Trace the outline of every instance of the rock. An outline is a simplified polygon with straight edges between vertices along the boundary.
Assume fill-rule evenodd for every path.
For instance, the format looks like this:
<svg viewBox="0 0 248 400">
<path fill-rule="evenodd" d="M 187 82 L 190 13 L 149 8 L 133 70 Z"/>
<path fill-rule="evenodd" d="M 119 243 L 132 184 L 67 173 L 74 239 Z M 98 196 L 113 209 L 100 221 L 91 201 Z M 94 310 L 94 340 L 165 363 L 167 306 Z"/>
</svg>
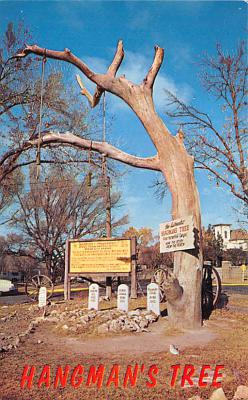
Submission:
<svg viewBox="0 0 248 400">
<path fill-rule="evenodd" d="M 129 317 L 138 316 L 142 315 L 141 314 L 141 310 L 137 309 L 138 310 L 132 310 L 127 313 Z"/>
<path fill-rule="evenodd" d="M 42 340 L 38 340 L 37 343 L 38 344 L 44 343 L 43 342 Z"/>
<path fill-rule="evenodd" d="M 142 330 L 143 330 L 148 327 L 149 323 L 149 322 L 146 318 L 142 318 L 142 319 L 139 323 L 139 325 L 141 329 Z"/>
<path fill-rule="evenodd" d="M 150 314 L 145 315 L 145 317 L 149 322 L 150 323 L 156 322 L 158 318 L 158 317 L 157 315 L 153 313 L 148 313 Z"/>
<path fill-rule="evenodd" d="M 55 315 L 59 312 L 56 310 L 52 310 L 50 313 L 50 315 Z"/>
<path fill-rule="evenodd" d="M 17 347 L 20 343 L 20 339 L 17 335 L 17 337 L 14 342 L 14 346 Z"/>
<path fill-rule="evenodd" d="M 109 330 L 112 331 L 118 331 L 122 330 L 123 325 L 122 322 L 117 319 L 113 319 L 115 320 L 112 320 L 109 326 Z"/>
<path fill-rule="evenodd" d="M 84 315 L 86 316 L 80 317 L 79 321 L 85 324 L 90 321 L 90 319 L 88 315 Z"/>
<path fill-rule="evenodd" d="M 130 319 L 128 321 L 128 318 L 125 322 L 125 324 L 123 330 L 128 331 L 136 331 L 137 329 L 135 322 Z"/>
<path fill-rule="evenodd" d="M 68 325 L 64 324 L 62 327 L 63 330 L 68 330 L 69 329 Z"/>
<path fill-rule="evenodd" d="M 189 400 L 201 400 L 203 399 L 199 396 L 197 395 L 195 396 L 194 396 L 188 399 Z"/>
<path fill-rule="evenodd" d="M 21 334 L 17 337 L 19 337 L 19 340 L 22 344 L 25 340 L 25 335 L 26 337 L 25 333 L 23 334 Z"/>
<path fill-rule="evenodd" d="M 47 317 L 44 319 L 48 322 L 54 323 L 58 323 L 59 322 L 59 318 L 55 317 Z"/>
<path fill-rule="evenodd" d="M 97 315 L 97 311 L 90 311 L 92 312 L 88 313 L 88 316 L 89 320 L 93 320 Z"/>
<path fill-rule="evenodd" d="M 109 331 L 109 327 L 107 323 L 103 323 L 105 324 L 100 325 L 97 330 L 97 331 L 99 334 L 104 333 L 108 331 Z"/>
<path fill-rule="evenodd" d="M 240 385 L 242 386 L 238 386 L 238 387 L 233 398 L 233 400 L 247 400 L 248 398 L 248 386 Z"/>
<path fill-rule="evenodd" d="M 209 400 L 228 400 L 222 388 L 219 388 L 213 392 Z"/>
</svg>

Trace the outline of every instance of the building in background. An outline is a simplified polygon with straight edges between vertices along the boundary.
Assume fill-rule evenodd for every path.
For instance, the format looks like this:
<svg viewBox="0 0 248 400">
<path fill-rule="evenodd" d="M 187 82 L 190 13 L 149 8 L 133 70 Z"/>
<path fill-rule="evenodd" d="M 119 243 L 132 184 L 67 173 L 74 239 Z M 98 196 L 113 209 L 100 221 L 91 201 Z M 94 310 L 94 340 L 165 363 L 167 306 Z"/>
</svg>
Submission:
<svg viewBox="0 0 248 400">
<path fill-rule="evenodd" d="M 212 226 L 214 226 L 215 237 L 218 238 L 218 234 L 222 237 L 223 241 L 223 246 L 225 250 L 230 249 L 240 249 L 246 251 L 248 250 L 248 232 L 245 230 L 239 229 L 231 230 L 231 224 L 217 224 Z"/>
</svg>

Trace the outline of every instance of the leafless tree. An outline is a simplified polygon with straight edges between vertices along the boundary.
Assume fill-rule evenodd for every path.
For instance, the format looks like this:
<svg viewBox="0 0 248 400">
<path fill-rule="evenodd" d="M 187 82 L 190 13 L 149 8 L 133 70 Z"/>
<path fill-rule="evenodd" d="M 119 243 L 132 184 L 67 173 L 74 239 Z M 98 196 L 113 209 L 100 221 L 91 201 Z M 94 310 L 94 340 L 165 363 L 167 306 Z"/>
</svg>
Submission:
<svg viewBox="0 0 248 400">
<path fill-rule="evenodd" d="M 150 269 L 156 269 L 165 266 L 169 268 L 173 268 L 173 253 L 160 253 L 160 244 L 161 243 L 157 242 L 151 246 L 142 246 L 140 250 L 139 257 L 139 264 L 141 265 L 145 265 Z"/>
<path fill-rule="evenodd" d="M 63 276 L 64 262 L 64 247 L 67 238 L 83 238 L 92 237 L 92 235 L 105 236 L 105 205 L 103 201 L 103 187 L 100 178 L 95 178 L 92 182 L 92 187 L 87 186 L 87 180 L 85 179 L 80 183 L 70 175 L 55 168 L 50 168 L 49 175 L 41 182 L 37 182 L 34 177 L 30 182 L 30 191 L 23 195 L 18 193 L 19 212 L 14 213 L 11 223 L 22 235 L 25 241 L 25 245 L 28 250 L 33 249 L 33 253 L 38 261 L 42 261 L 46 263 L 47 269 L 54 279 L 58 274 Z M 127 217 L 125 216 L 116 220 L 112 219 L 112 226 L 114 230 L 127 223 Z M 113 209 L 117 206 L 120 199 L 120 194 L 113 193 L 111 201 Z M 19 250 L 20 254 L 24 255 L 28 255 L 31 251 L 25 253 L 25 249 L 22 244 Z"/>
<path fill-rule="evenodd" d="M 172 325 L 187 327 L 199 327 L 202 321 L 201 300 L 202 256 L 201 239 L 201 223 L 199 198 L 194 176 L 194 159 L 186 151 L 181 134 L 172 135 L 162 120 L 155 111 L 153 100 L 153 85 L 162 63 L 164 55 L 164 50 L 156 45 L 154 59 L 150 69 L 140 84 L 133 83 L 124 76 L 116 76 L 124 56 L 123 41 L 119 41 L 113 60 L 106 73 L 96 73 L 68 49 L 61 51 L 45 49 L 35 45 L 28 45 L 16 56 L 21 59 L 32 53 L 41 56 L 64 61 L 74 65 L 90 80 L 96 84 L 96 90 L 93 96 L 85 88 L 80 78 L 78 79 L 82 92 L 88 99 L 91 107 L 95 107 L 99 102 L 103 92 L 107 91 L 121 98 L 134 112 L 140 120 L 151 139 L 157 151 L 155 156 L 144 158 L 128 154 L 106 142 L 93 141 L 82 138 L 71 131 L 62 135 L 52 132 L 45 134 L 42 138 L 43 145 L 63 144 L 83 149 L 91 149 L 96 152 L 103 153 L 109 157 L 135 167 L 162 172 L 172 195 L 172 214 L 173 220 L 188 215 L 193 215 L 195 228 L 198 238 L 195 249 L 184 251 L 177 251 L 174 256 L 174 276 L 171 274 L 171 280 L 167 294 L 169 319 Z M 37 140 L 30 140 L 29 144 L 37 145 Z"/>
<path fill-rule="evenodd" d="M 7 272 L 20 272 L 22 276 L 26 278 L 34 275 L 34 270 L 39 266 L 39 262 L 43 262 L 39 259 L 34 248 L 30 247 L 26 240 L 21 234 L 11 233 L 4 237 L 2 235 L 0 238 L 0 273 Z"/>
<path fill-rule="evenodd" d="M 43 135 L 51 129 L 62 132 L 69 131 L 88 137 L 93 122 L 88 116 L 87 108 L 78 106 L 77 98 L 72 88 L 66 88 L 63 82 L 63 76 L 57 67 L 45 71 L 44 78 L 44 86 L 42 91 L 41 84 L 41 64 L 40 59 L 17 59 L 13 57 L 29 38 L 28 30 L 21 24 L 16 27 L 10 22 L 0 44 L 0 136 L 1 140 L 0 153 L 0 214 L 9 205 L 16 189 L 16 185 L 21 183 L 21 173 L 17 171 L 22 167 L 35 163 L 43 165 L 52 164 L 81 165 L 89 157 L 79 157 L 77 151 L 68 148 L 60 149 L 58 160 L 56 148 L 51 155 L 48 148 L 43 148 L 41 154 L 38 154 L 37 149 L 30 145 L 27 141 L 38 136 L 39 126 Z M 41 92 L 43 96 L 43 106 L 40 110 Z"/>
<path fill-rule="evenodd" d="M 167 115 L 176 119 L 177 123 L 181 124 L 184 132 L 188 149 L 195 159 L 197 167 L 208 171 L 218 186 L 222 184 L 226 187 L 230 189 L 231 193 L 244 204 L 247 209 L 248 203 L 248 179 L 247 156 L 247 73 L 248 73 L 246 48 L 245 43 L 241 43 L 234 54 L 224 52 L 220 45 L 217 45 L 217 53 L 215 57 L 207 55 L 202 59 L 201 66 L 202 67 L 201 78 L 203 85 L 206 90 L 213 98 L 215 108 L 219 113 L 215 120 L 207 113 L 199 110 L 193 106 L 185 104 L 173 94 L 167 91 L 170 100 Z M 222 124 L 218 121 L 222 118 Z"/>
</svg>

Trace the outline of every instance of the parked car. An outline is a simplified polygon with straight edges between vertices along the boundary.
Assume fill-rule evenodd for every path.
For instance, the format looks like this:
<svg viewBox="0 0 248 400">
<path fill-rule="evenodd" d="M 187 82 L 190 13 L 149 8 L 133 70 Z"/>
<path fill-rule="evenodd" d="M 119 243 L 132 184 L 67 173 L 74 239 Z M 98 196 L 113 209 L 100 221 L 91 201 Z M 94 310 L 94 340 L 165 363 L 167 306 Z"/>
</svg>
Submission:
<svg viewBox="0 0 248 400">
<path fill-rule="evenodd" d="M 9 292 L 8 293 L 12 294 L 16 292 L 16 289 L 14 285 L 10 280 L 0 279 L 0 296 L 4 293 L 5 293 Z"/>
</svg>

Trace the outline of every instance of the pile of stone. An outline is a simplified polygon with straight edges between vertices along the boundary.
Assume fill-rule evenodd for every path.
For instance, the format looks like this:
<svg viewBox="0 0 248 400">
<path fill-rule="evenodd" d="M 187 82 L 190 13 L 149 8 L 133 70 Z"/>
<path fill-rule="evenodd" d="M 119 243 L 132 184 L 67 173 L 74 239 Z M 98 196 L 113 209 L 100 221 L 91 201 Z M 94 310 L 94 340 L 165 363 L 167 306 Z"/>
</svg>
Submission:
<svg viewBox="0 0 248 400">
<path fill-rule="evenodd" d="M 248 387 L 241 385 L 243 386 L 239 386 L 236 391 L 233 398 L 229 400 L 248 400 Z M 210 400 L 228 400 L 222 388 L 218 388 L 220 389 L 214 390 L 214 391 L 209 399 Z M 188 399 L 189 400 L 203 400 L 200 396 L 196 395 Z"/>
<path fill-rule="evenodd" d="M 121 311 L 116 309 L 99 311 L 93 310 L 88 311 L 81 309 L 75 309 L 77 310 L 65 311 L 61 313 L 56 310 L 51 311 L 50 315 L 44 318 L 44 321 L 55 323 L 65 331 L 79 334 L 84 326 L 90 324 L 94 319 L 98 326 L 93 330 L 99 334 L 109 332 L 142 332 L 147 331 L 148 325 L 158 320 L 158 316 L 152 312 L 144 310 L 145 311 L 139 309 L 127 312 Z"/>
<path fill-rule="evenodd" d="M 130 311 L 126 313 L 122 311 L 121 315 L 114 319 L 108 321 L 100 325 L 97 330 L 98 333 L 115 332 L 147 332 L 148 325 L 158 320 L 158 316 L 152 312 L 148 311 L 142 311 L 138 309 L 136 310 Z"/>
<path fill-rule="evenodd" d="M 57 329 L 62 329 L 62 332 L 75 334 L 86 333 L 92 331 L 95 333 L 100 334 L 108 332 L 146 332 L 149 325 L 157 321 L 159 316 L 150 311 L 137 309 L 127 312 L 116 309 L 99 311 L 95 310 L 89 310 L 80 308 L 72 310 L 68 310 L 67 308 L 62 312 L 58 309 L 51 310 L 48 308 L 44 310 L 43 315 L 32 319 L 25 331 L 21 332 L 14 336 L 1 336 L 2 347 L 0 344 L 0 352 L 5 352 L 17 348 L 20 344 L 25 342 L 30 334 L 34 333 L 39 324 L 48 322 L 55 324 Z M 6 318 L 13 318 L 14 316 L 9 316 Z M 91 323 L 94 321 L 93 327 Z"/>
</svg>

